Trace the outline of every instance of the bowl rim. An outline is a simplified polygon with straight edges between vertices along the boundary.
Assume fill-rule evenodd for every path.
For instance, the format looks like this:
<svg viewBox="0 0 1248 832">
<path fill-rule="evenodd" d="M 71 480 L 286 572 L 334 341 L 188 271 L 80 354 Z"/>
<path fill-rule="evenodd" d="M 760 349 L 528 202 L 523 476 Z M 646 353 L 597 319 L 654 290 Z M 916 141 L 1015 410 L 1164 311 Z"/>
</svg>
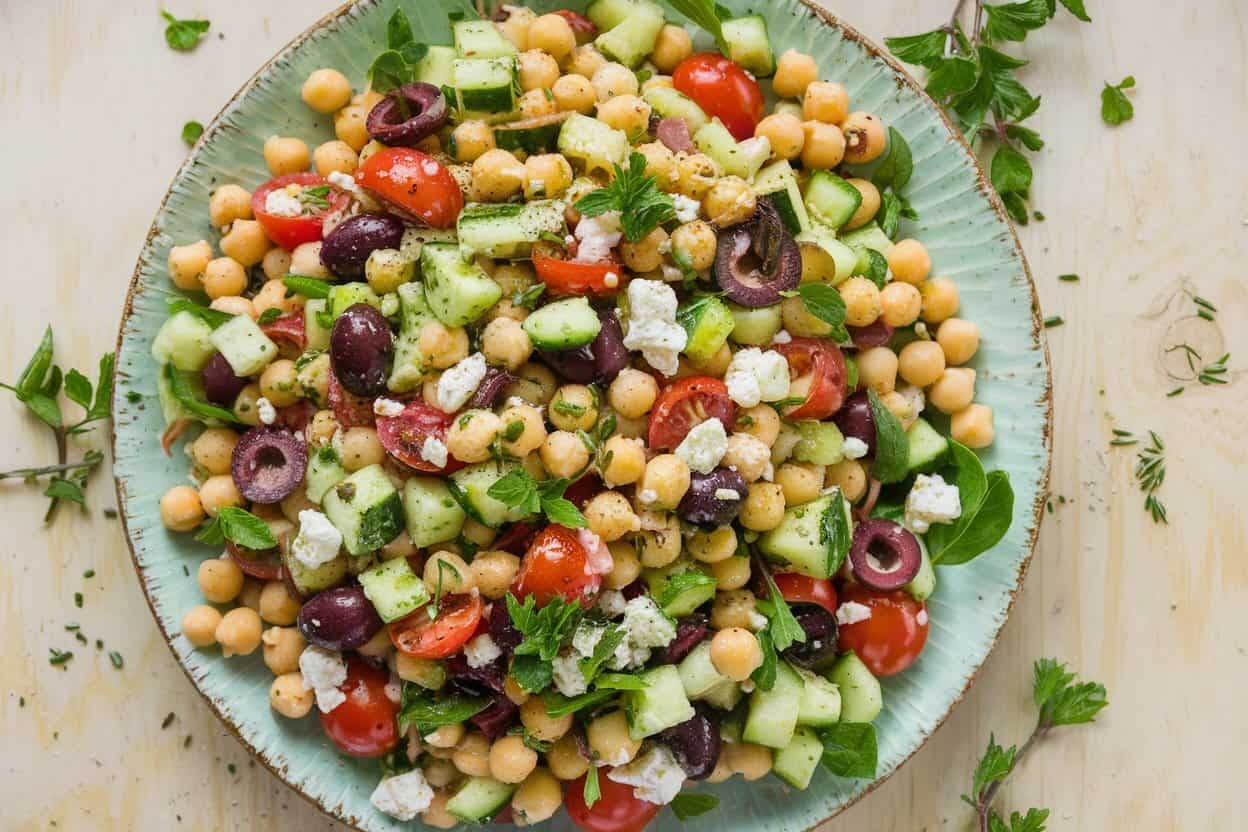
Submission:
<svg viewBox="0 0 1248 832">
<path fill-rule="evenodd" d="M 971 162 L 977 188 L 1006 227 L 1013 247 L 1019 259 L 1031 299 L 1032 340 L 1044 356 L 1043 406 L 1044 420 L 1041 441 L 1045 460 L 1037 484 L 1025 554 L 1019 564 L 1003 615 L 987 650 L 943 714 L 891 771 L 873 780 L 868 786 L 806 830 L 810 832 L 849 809 L 890 779 L 922 749 L 961 704 L 999 642 L 1034 557 L 1045 504 L 1048 498 L 1052 463 L 1053 398 L 1051 358 L 1043 324 L 1043 315 L 1030 265 L 1014 224 L 964 134 L 901 63 L 873 40 L 814 0 L 797 0 L 824 25 L 838 30 L 892 70 L 897 79 L 919 97 L 922 104 L 937 116 Z M 312 36 L 356 8 L 373 4 L 379 0 L 349 0 L 310 24 L 281 47 L 240 85 L 214 116 L 172 176 L 143 242 L 125 297 L 114 352 L 120 354 L 137 293 L 146 251 L 160 231 L 159 220 L 184 172 L 192 166 L 203 149 L 223 128 L 222 117 L 284 56 L 303 45 Z M 157 612 L 145 571 L 140 565 L 129 527 L 126 485 L 113 469 L 113 478 L 124 539 L 146 602 L 167 647 L 196 692 L 232 736 L 257 760 L 287 787 L 329 817 L 359 832 L 363 832 L 360 818 L 348 815 L 341 805 L 331 807 L 292 782 L 265 751 L 254 746 L 230 717 L 205 693 L 173 645 L 176 634 L 170 632 Z M 118 439 L 116 423 L 110 420 L 110 449 L 115 462 Z M 121 387 L 114 382 L 112 408 L 116 412 Z"/>
</svg>

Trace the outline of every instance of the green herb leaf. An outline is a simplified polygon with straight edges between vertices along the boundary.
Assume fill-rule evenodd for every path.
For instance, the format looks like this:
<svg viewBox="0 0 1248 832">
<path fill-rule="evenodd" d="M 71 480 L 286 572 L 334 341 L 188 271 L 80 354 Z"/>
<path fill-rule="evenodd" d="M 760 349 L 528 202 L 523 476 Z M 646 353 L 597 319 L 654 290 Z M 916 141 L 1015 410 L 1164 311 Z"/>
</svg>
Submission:
<svg viewBox="0 0 1248 832">
<path fill-rule="evenodd" d="M 198 304 L 186 298 L 178 297 L 168 298 L 168 307 L 169 315 L 172 316 L 180 312 L 185 312 L 198 318 L 211 327 L 215 329 L 232 319 L 235 315 Z"/>
<path fill-rule="evenodd" d="M 55 429 L 60 428 L 63 423 L 59 404 L 55 399 L 42 392 L 37 392 L 22 400 L 28 409 L 39 419 L 49 426 Z"/>
<path fill-rule="evenodd" d="M 168 23 L 165 32 L 165 38 L 169 46 L 178 51 L 188 51 L 194 48 L 205 33 L 209 30 L 210 22 L 206 20 L 178 19 L 168 12 L 162 10 L 161 15 Z"/>
<path fill-rule="evenodd" d="M 1014 495 L 1007 473 L 995 470 L 984 475 L 982 465 L 972 451 L 954 440 L 950 440 L 955 474 L 944 477 L 958 486 L 962 508 L 961 515 L 953 524 L 938 524 L 931 527 L 925 537 L 933 563 L 952 565 L 968 562 L 994 546 L 1004 537 L 1012 521 Z"/>
<path fill-rule="evenodd" d="M 960 56 L 951 56 L 934 64 L 928 77 L 926 89 L 929 95 L 938 100 L 951 95 L 964 93 L 974 88 L 978 75 L 978 66 L 974 60 Z"/>
<path fill-rule="evenodd" d="M 990 164 L 990 174 L 993 185 L 1000 194 L 1018 193 L 1024 198 L 1028 196 L 1033 177 L 1033 172 L 1029 161 L 1016 150 L 1004 145 L 997 149 Z"/>
<path fill-rule="evenodd" d="M 111 415 L 111 409 L 114 379 L 115 353 L 109 352 L 102 355 L 98 365 L 98 374 L 94 398 L 87 412 L 87 420 L 95 420 L 107 418 Z"/>
<path fill-rule="evenodd" d="M 405 681 L 402 688 L 401 703 L 397 719 L 399 732 L 404 735 L 410 726 L 415 726 L 423 736 L 439 726 L 462 723 L 483 710 L 490 704 L 489 698 L 458 695 L 438 696 L 414 683 Z"/>
<path fill-rule="evenodd" d="M 669 5 L 696 25 L 711 34 L 716 40 L 721 52 L 727 52 L 722 31 L 722 23 L 723 15 L 718 5 L 712 0 L 671 0 Z"/>
<path fill-rule="evenodd" d="M 1036 131 L 1018 124 L 1012 124 L 1006 127 L 1006 134 L 1008 138 L 1018 141 L 1025 147 L 1032 152 L 1036 152 L 1040 150 L 1044 147 L 1045 143 Z M 1037 219 L 1043 219 L 1042 216 Z"/>
<path fill-rule="evenodd" d="M 836 574 L 843 564 L 851 546 L 852 540 L 852 531 L 846 509 L 846 500 L 838 487 L 830 505 L 825 511 L 820 522 L 820 540 L 827 548 L 827 574 L 832 575 Z"/>
<path fill-rule="evenodd" d="M 946 32 L 937 30 L 917 35 L 885 38 L 885 45 L 901 61 L 934 69 L 944 58 L 949 37 Z"/>
<path fill-rule="evenodd" d="M 539 610 L 533 596 L 527 596 L 522 605 L 510 592 L 506 597 L 507 609 L 514 625 L 525 638 L 515 649 L 515 656 L 536 655 L 548 663 L 558 655 L 563 644 L 570 640 L 583 616 L 584 610 L 578 602 L 568 602 L 560 597 L 554 598 Z"/>
<path fill-rule="evenodd" d="M 665 609 L 682 595 L 688 592 L 715 585 L 717 581 L 713 576 L 697 571 L 688 571 L 680 573 L 671 576 L 658 599 L 659 606 Z"/>
<path fill-rule="evenodd" d="M 597 766 L 590 765 L 587 772 L 583 789 L 583 799 L 587 808 L 592 808 L 601 797 Z M 673 3 L 673 6 L 679 7 L 679 3 Z"/>
<path fill-rule="evenodd" d="M 227 506 L 220 509 L 216 518 L 220 523 L 225 538 L 244 548 L 256 551 L 262 551 L 275 548 L 278 544 L 266 522 L 242 508 Z"/>
<path fill-rule="evenodd" d="M 1086 11 L 1085 7 L 1084 0 L 1061 0 L 1061 4 L 1073 15 L 1080 20 L 1084 22 L 1090 22 L 1091 18 Z"/>
<path fill-rule="evenodd" d="M 269 325 L 282 316 L 282 310 L 277 307 L 266 308 L 256 320 L 257 324 L 261 326 Z"/>
<path fill-rule="evenodd" d="M 776 585 L 770 569 L 761 558 L 755 558 L 756 569 L 764 578 L 767 589 L 767 601 L 765 613 L 769 619 L 770 623 L 767 629 L 778 652 L 782 652 L 795 643 L 803 643 L 807 640 L 805 632 L 797 621 Z"/>
<path fill-rule="evenodd" d="M 879 189 L 891 186 L 895 190 L 900 191 L 909 181 L 913 172 L 913 163 L 912 152 L 906 140 L 896 128 L 890 127 L 888 133 L 888 152 L 874 172 L 873 180 Z M 971 83 L 975 81 L 972 76 Z"/>
<path fill-rule="evenodd" d="M 331 286 L 326 280 L 291 274 L 282 278 L 284 284 L 287 288 L 295 293 L 311 299 L 323 299 L 328 298 Z"/>
<path fill-rule="evenodd" d="M 869 403 L 876 428 L 876 454 L 871 471 L 873 477 L 886 484 L 900 481 L 909 474 L 909 442 L 905 432 L 897 418 L 883 403 L 873 390 L 868 390 Z"/>
<path fill-rule="evenodd" d="M 887 280 L 888 266 L 887 260 L 884 255 L 874 249 L 864 249 L 868 267 L 861 274 L 876 284 L 877 288 L 883 288 Z"/>
<path fill-rule="evenodd" d="M 541 505 L 543 510 L 550 522 L 570 528 L 586 528 L 588 524 L 586 519 L 573 503 L 565 498 L 560 497 L 551 499 L 542 498 Z"/>
<path fill-rule="evenodd" d="M 527 514 L 534 514 L 542 509 L 536 483 L 530 475 L 523 468 L 516 468 L 503 476 L 488 487 L 486 495 L 509 506 L 519 508 Z"/>
<path fill-rule="evenodd" d="M 185 122 L 181 130 L 181 137 L 183 142 L 188 146 L 193 146 L 203 134 L 204 130 L 204 126 L 200 122 L 193 120 Z"/>
<path fill-rule="evenodd" d="M 48 326 L 45 331 L 40 343 L 13 387 L 14 392 L 20 400 L 25 401 L 43 387 L 46 376 L 52 364 L 54 345 L 52 329 Z"/>
<path fill-rule="evenodd" d="M 829 325 L 831 329 L 827 337 L 839 343 L 843 343 L 849 341 L 849 334 L 845 327 L 846 307 L 840 292 L 831 286 L 821 282 L 803 283 L 797 291 L 807 312 Z"/>
<path fill-rule="evenodd" d="M 91 406 L 93 386 L 89 379 L 75 369 L 71 369 L 64 375 L 64 387 L 66 396 L 85 410 L 89 410 Z"/>
<path fill-rule="evenodd" d="M 593 217 L 612 211 L 621 211 L 621 224 L 626 238 L 631 242 L 637 242 L 646 236 L 659 225 L 675 217 L 675 208 L 671 197 L 659 189 L 655 178 L 645 174 L 646 160 L 642 154 L 634 152 L 630 156 L 628 169 L 615 165 L 615 176 L 612 182 L 604 188 L 596 190 L 579 199 L 575 207 L 583 215 Z"/>
<path fill-rule="evenodd" d="M 409 19 L 401 8 L 397 8 L 387 21 L 387 45 L 389 49 L 396 50 L 415 40 Z"/>
<path fill-rule="evenodd" d="M 884 191 L 881 195 L 881 206 L 877 214 L 877 220 L 883 233 L 891 239 L 896 239 L 902 210 L 901 200 L 891 191 Z"/>
<path fill-rule="evenodd" d="M 755 634 L 763 654 L 763 662 L 749 677 L 758 690 L 769 691 L 775 686 L 778 669 L 778 657 L 769 625 L 766 629 Z"/>
<path fill-rule="evenodd" d="M 1111 125 L 1118 125 L 1133 118 L 1134 112 L 1133 104 L 1126 95 L 1124 91 L 1135 86 L 1135 80 L 1133 76 L 1127 76 L 1121 83 L 1116 86 L 1105 83 L 1101 93 L 1101 115 L 1104 122 Z"/>
<path fill-rule="evenodd" d="M 171 365 L 165 365 L 164 370 L 170 393 L 189 413 L 203 420 L 216 420 L 227 423 L 234 423 L 238 421 L 232 412 L 199 399 L 187 376 L 177 370 Z"/>
<path fill-rule="evenodd" d="M 522 290 L 518 290 L 513 294 L 512 303 L 517 306 L 530 310 L 535 309 L 538 301 L 545 292 L 546 284 L 539 282 Z"/>
<path fill-rule="evenodd" d="M 1040 711 L 1039 724 L 1044 728 L 1089 723 L 1108 704 L 1105 687 L 1098 683 L 1089 682 L 1075 683 L 1075 674 L 1067 673 L 1065 664 L 1046 658 L 1036 662 L 1034 667 L 1033 698 Z"/>
<path fill-rule="evenodd" d="M 989 743 L 975 770 L 973 777 L 971 794 L 963 797 L 973 805 L 990 785 L 1005 779 L 1013 769 L 1017 755 L 1017 748 L 1013 746 L 1007 749 L 996 743 L 995 736 L 990 735 Z"/>
<path fill-rule="evenodd" d="M 608 660 L 614 655 L 615 651 L 625 638 L 626 632 L 617 625 L 607 625 L 603 634 L 595 645 L 591 656 L 582 658 L 578 661 L 578 670 L 588 683 L 593 683 L 598 676 Z"/>
<path fill-rule="evenodd" d="M 675 796 L 669 805 L 679 820 L 684 820 L 710 812 L 719 805 L 719 798 L 710 794 L 682 792 Z"/>
<path fill-rule="evenodd" d="M 550 718 L 557 719 L 606 702 L 618 696 L 618 691 L 606 689 L 599 689 L 572 697 L 566 697 L 553 690 L 545 692 L 542 696 L 543 701 L 547 708 L 547 713 Z"/>
<path fill-rule="evenodd" d="M 983 8 L 986 14 L 984 32 L 989 39 L 994 41 L 1003 40 L 1020 42 L 1024 40 L 1028 32 L 1042 27 L 1048 20 L 1050 16 L 1046 0 L 1023 0 L 1025 1 L 1000 5 L 984 4 Z"/>
<path fill-rule="evenodd" d="M 822 764 L 837 777 L 874 778 L 877 769 L 878 757 L 877 740 L 874 725 L 867 723 L 842 722 L 827 727 L 819 733 L 824 748 Z"/>
<path fill-rule="evenodd" d="M 401 53 L 393 49 L 389 49 L 378 54 L 368 68 L 367 75 L 372 89 L 376 92 L 383 94 L 387 93 L 411 82 L 413 75 L 413 71 Z"/>
<path fill-rule="evenodd" d="M 73 481 L 60 477 L 52 477 L 43 493 L 44 496 L 50 497 L 54 500 L 66 499 L 85 507 L 85 496 L 80 485 Z"/>
<path fill-rule="evenodd" d="M 547 661 L 536 655 L 515 656 L 509 672 L 523 691 L 533 694 L 538 693 L 550 686 L 553 680 L 553 668 L 551 662 Z"/>
</svg>

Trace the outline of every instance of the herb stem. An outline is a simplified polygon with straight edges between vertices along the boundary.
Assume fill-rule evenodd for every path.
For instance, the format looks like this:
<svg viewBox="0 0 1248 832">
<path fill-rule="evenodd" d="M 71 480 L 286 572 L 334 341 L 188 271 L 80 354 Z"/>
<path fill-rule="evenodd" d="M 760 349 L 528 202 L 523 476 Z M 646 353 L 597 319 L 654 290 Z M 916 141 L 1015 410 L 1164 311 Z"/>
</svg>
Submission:
<svg viewBox="0 0 1248 832">
<path fill-rule="evenodd" d="M 57 448 L 57 462 L 58 466 L 65 466 L 67 463 L 67 431 L 62 427 L 53 429 Z M 61 500 L 53 497 L 44 516 L 44 524 L 50 523 L 54 516 Z"/>
<path fill-rule="evenodd" d="M 101 458 L 92 457 L 75 463 L 67 463 L 34 468 L 15 469 L 10 471 L 0 472 L 0 480 L 16 478 L 24 479 L 51 474 L 61 473 L 86 468 L 93 468 L 100 463 Z"/>
<path fill-rule="evenodd" d="M 978 820 L 978 827 L 981 832 L 989 832 L 990 828 L 991 807 L 1001 787 L 1005 781 L 1005 777 L 991 782 L 979 795 L 975 807 Z M 1046 737 L 1052 725 L 1039 721 L 1026 741 L 1018 749 L 1010 769 L 1011 773 L 1017 770 L 1036 742 Z"/>
</svg>

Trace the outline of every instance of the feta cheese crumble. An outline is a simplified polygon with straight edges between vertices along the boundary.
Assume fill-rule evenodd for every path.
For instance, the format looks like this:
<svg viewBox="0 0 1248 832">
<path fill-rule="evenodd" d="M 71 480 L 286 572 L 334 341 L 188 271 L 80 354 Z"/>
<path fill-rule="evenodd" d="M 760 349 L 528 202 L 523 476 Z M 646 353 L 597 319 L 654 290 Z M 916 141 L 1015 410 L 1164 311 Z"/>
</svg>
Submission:
<svg viewBox="0 0 1248 832">
<path fill-rule="evenodd" d="M 866 456 L 869 450 L 867 443 L 856 437 L 848 437 L 844 439 L 842 448 L 844 456 L 848 459 L 855 460 L 860 459 Z"/>
<path fill-rule="evenodd" d="M 451 413 L 460 409 L 469 401 L 486 375 L 487 365 L 484 355 L 478 352 L 462 360 L 444 372 L 438 381 L 436 391 L 436 406 L 444 412 Z"/>
<path fill-rule="evenodd" d="M 588 691 L 588 683 L 580 671 L 578 656 L 568 651 L 556 656 L 552 661 L 552 681 L 559 693 L 567 697 L 578 696 Z"/>
<path fill-rule="evenodd" d="M 599 596 L 596 607 L 608 618 L 615 618 L 624 614 L 626 607 L 626 600 L 621 592 L 617 590 L 604 590 Z"/>
<path fill-rule="evenodd" d="M 654 804 L 663 805 L 670 803 L 683 787 L 686 775 L 672 754 L 665 746 L 656 744 L 647 752 L 626 765 L 614 769 L 607 774 L 608 778 L 618 783 L 633 786 L 636 797 Z"/>
<path fill-rule="evenodd" d="M 271 215 L 281 217 L 299 217 L 302 213 L 302 205 L 296 197 L 285 188 L 280 188 L 270 191 L 265 200 L 265 212 Z"/>
<path fill-rule="evenodd" d="M 435 795 L 420 769 L 413 769 L 400 775 L 389 777 L 381 780 L 371 795 L 370 800 L 377 809 L 400 821 L 411 821 L 429 808 Z"/>
<path fill-rule="evenodd" d="M 929 619 L 929 617 L 926 609 L 921 609 L 917 614 L 915 618 L 916 623 L 920 626 L 927 626 Z"/>
<path fill-rule="evenodd" d="M 734 489 L 726 488 L 717 488 L 714 495 L 716 499 L 723 500 L 736 500 L 741 499 L 741 494 Z"/>
<path fill-rule="evenodd" d="M 778 352 L 752 347 L 740 350 L 733 355 L 724 377 L 730 398 L 742 407 L 753 407 L 764 401 L 776 401 L 787 397 L 790 381 L 788 362 Z"/>
<path fill-rule="evenodd" d="M 449 453 L 447 447 L 443 441 L 434 436 L 427 436 L 420 449 L 420 454 L 422 459 L 440 468 L 446 466 L 449 457 Z"/>
<path fill-rule="evenodd" d="M 620 212 L 614 211 L 592 217 L 582 216 L 574 231 L 578 244 L 577 256 L 573 259 L 578 262 L 601 262 L 611 259 L 612 249 L 619 244 L 622 238 L 620 219 Z"/>
<path fill-rule="evenodd" d="M 681 224 L 692 222 L 698 219 L 701 205 L 698 201 L 682 194 L 672 194 L 671 197 L 674 205 L 676 218 Z"/>
<path fill-rule="evenodd" d="M 766 628 L 769 622 L 766 616 L 753 610 L 749 615 L 749 622 L 751 630 L 758 632 Z"/>
<path fill-rule="evenodd" d="M 916 478 L 914 484 L 905 501 L 904 525 L 912 531 L 918 533 L 925 533 L 933 523 L 950 523 L 959 518 L 961 513 L 960 494 L 957 486 L 945 482 L 940 475 L 931 475 L 919 474 Z"/>
<path fill-rule="evenodd" d="M 640 667 L 650 658 L 652 648 L 664 648 L 676 638 L 676 626 L 649 596 L 642 595 L 626 602 L 624 609 L 624 616 L 621 622 L 625 635 L 610 662 L 611 669 L 619 670 Z"/>
<path fill-rule="evenodd" d="M 483 633 L 464 644 L 464 655 L 470 668 L 478 669 L 486 667 L 502 656 L 502 651 L 488 633 Z"/>
<path fill-rule="evenodd" d="M 378 210 L 380 206 L 356 181 L 353 175 L 338 171 L 328 173 L 327 179 L 329 183 L 351 196 L 367 210 Z"/>
<path fill-rule="evenodd" d="M 773 344 L 784 344 L 792 342 L 792 337 L 785 329 L 780 329 L 773 338 Z"/>
<path fill-rule="evenodd" d="M 322 512 L 306 509 L 300 511 L 298 517 L 300 524 L 299 531 L 291 544 L 291 554 L 301 564 L 309 569 L 317 569 L 337 557 L 343 542 L 343 535 Z"/>
<path fill-rule="evenodd" d="M 302 676 L 304 690 L 314 690 L 318 708 L 324 713 L 329 713 L 346 700 L 346 695 L 338 688 L 347 680 L 347 665 L 341 654 L 318 646 L 313 645 L 305 648 L 299 659 L 299 666 Z"/>
<path fill-rule="evenodd" d="M 405 407 L 403 403 L 390 399 L 382 397 L 375 400 L 373 404 L 373 410 L 375 415 L 385 417 L 395 417 L 401 415 L 404 411 Z"/>
<path fill-rule="evenodd" d="M 256 402 L 257 415 L 261 423 L 265 425 L 272 425 L 276 420 L 277 416 L 276 409 L 272 403 L 265 397 L 259 397 Z"/>
<path fill-rule="evenodd" d="M 727 449 L 727 435 L 722 422 L 717 418 L 709 418 L 693 427 L 675 450 L 675 454 L 684 460 L 692 470 L 702 474 L 710 474 L 722 459 Z"/>
<path fill-rule="evenodd" d="M 849 601 L 838 605 L 835 618 L 838 624 L 842 626 L 849 625 L 867 620 L 871 617 L 871 608 L 858 602 Z"/>
<path fill-rule="evenodd" d="M 633 279 L 628 286 L 629 315 L 628 330 L 623 339 L 624 346 L 631 350 L 638 350 L 649 364 L 666 376 L 674 375 L 678 368 L 678 358 L 680 351 L 686 347 L 688 337 L 684 328 L 675 321 L 677 306 L 676 294 L 670 286 L 660 281 L 644 279 Z"/>
</svg>

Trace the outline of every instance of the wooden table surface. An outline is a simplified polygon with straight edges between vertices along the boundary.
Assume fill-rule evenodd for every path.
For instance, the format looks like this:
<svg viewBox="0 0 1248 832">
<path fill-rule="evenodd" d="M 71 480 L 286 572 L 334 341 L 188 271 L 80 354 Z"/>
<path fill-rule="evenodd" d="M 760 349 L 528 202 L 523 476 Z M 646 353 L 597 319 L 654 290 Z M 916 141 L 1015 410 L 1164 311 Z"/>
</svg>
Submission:
<svg viewBox="0 0 1248 832">
<path fill-rule="evenodd" d="M 1248 235 L 1246 10 L 1242 0 L 1088 0 L 1094 23 L 1081 25 L 1064 13 L 1026 43 L 1024 81 L 1045 99 L 1034 125 L 1049 143 L 1037 159 L 1034 204 L 1048 219 L 1020 230 L 1046 313 L 1067 321 L 1049 332 L 1056 400 L 1053 494 L 1068 498 L 1046 517 L 1029 577 L 998 645 L 970 693 L 932 740 L 886 784 L 825 828 L 832 830 L 961 830 L 971 828 L 970 810 L 958 800 L 990 732 L 1006 742 L 1022 741 L 1034 718 L 1029 698 L 1032 660 L 1055 655 L 1108 686 L 1111 705 L 1093 727 L 1066 729 L 1044 743 L 1003 792 L 1003 807 L 1050 806 L 1052 830 L 1248 829 L 1248 799 L 1240 746 L 1248 731 L 1243 692 L 1248 686 L 1248 515 L 1243 508 L 1248 413 L 1235 369 L 1228 387 L 1190 386 L 1176 399 L 1161 363 L 1169 326 L 1193 312 L 1189 289 L 1219 306 L 1218 323 L 1192 327 L 1205 355 L 1230 351 L 1232 369 L 1248 358 L 1248 333 L 1240 327 L 1248 297 L 1240 260 Z M 126 284 L 155 209 L 185 151 L 178 132 L 186 119 L 207 121 L 254 69 L 337 0 L 180 1 L 170 4 L 183 17 L 211 17 L 213 31 L 193 54 L 174 53 L 164 45 L 158 3 L 151 0 L 0 0 L 0 249 L 7 302 L 0 316 L 0 379 L 13 381 L 48 321 L 55 325 L 59 362 L 88 369 L 114 342 Z M 103 471 L 92 478 L 89 516 L 66 510 L 50 530 L 40 524 L 44 500 L 19 480 L 0 483 L 0 722 L 6 752 L 0 782 L 4 830 L 340 829 L 255 763 L 213 717 L 164 646 L 140 592 L 119 525 L 101 512 L 114 501 L 111 479 Z M 1132 478 L 1133 449 L 1109 448 L 1112 427 L 1159 431 L 1168 445 L 1167 527 L 1150 522 Z M 947 17 L 950 0 L 884 0 L 833 9 L 874 38 L 931 29 Z M 47 433 L 5 395 L 0 401 L 0 467 L 47 464 L 56 454 Z M 1098 118 L 1101 83 L 1136 76 L 1136 120 L 1113 130 Z M 63 628 L 73 620 L 106 649 L 80 648 Z M 49 648 L 79 647 L 64 670 L 48 664 Z M 125 656 L 122 671 L 110 666 L 108 649 Z"/>
</svg>

